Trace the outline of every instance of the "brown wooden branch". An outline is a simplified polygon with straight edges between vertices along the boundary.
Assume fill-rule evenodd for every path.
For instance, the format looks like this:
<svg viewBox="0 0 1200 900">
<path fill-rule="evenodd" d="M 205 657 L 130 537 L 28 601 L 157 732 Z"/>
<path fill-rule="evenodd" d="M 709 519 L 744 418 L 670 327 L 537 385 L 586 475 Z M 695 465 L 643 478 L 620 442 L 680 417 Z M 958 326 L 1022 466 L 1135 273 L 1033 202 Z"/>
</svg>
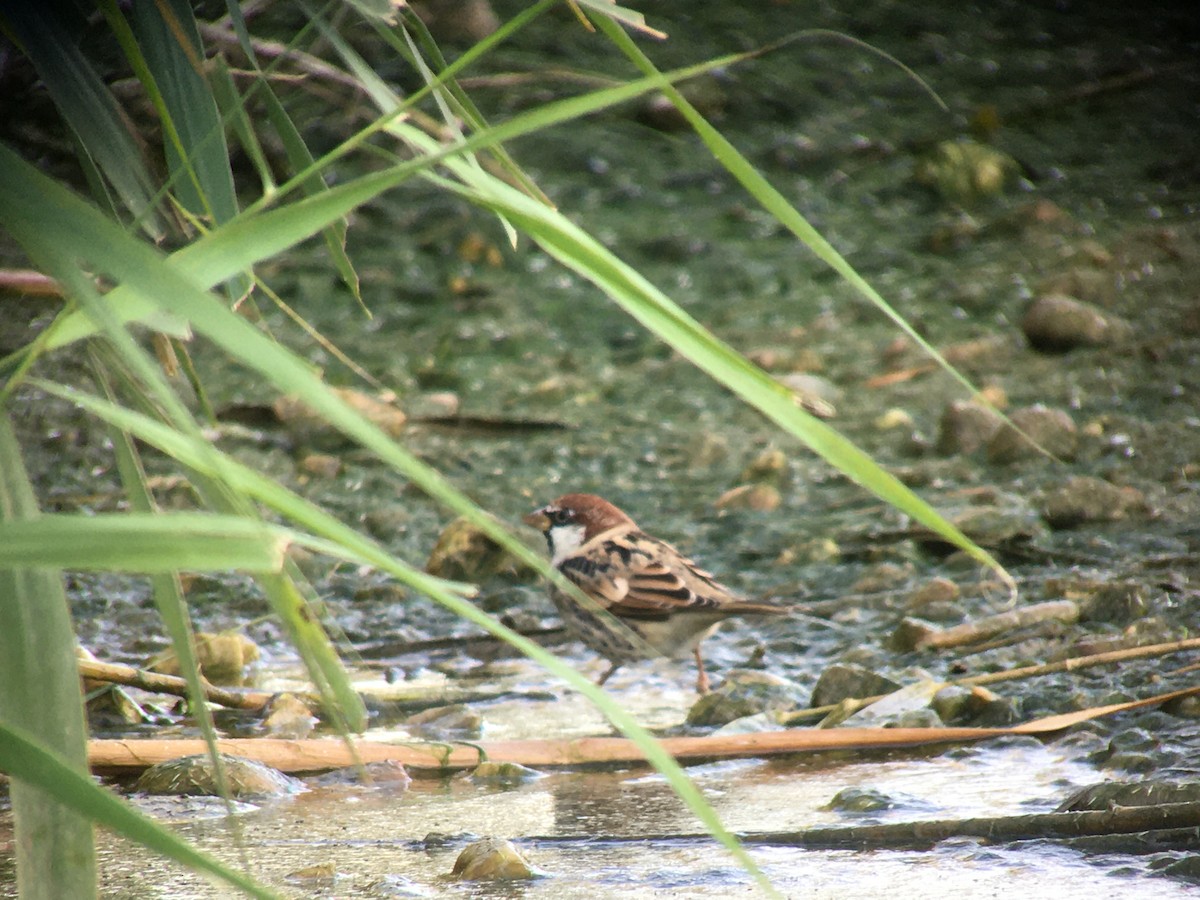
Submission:
<svg viewBox="0 0 1200 900">
<path fill-rule="evenodd" d="M 188 696 L 187 681 L 181 677 L 157 673 L 127 665 L 80 659 L 77 663 L 81 677 L 139 688 L 148 691 L 184 697 Z M 206 700 L 226 707 L 254 711 L 261 710 L 273 696 L 271 692 L 230 690 L 213 685 L 201 677 L 201 682 Z"/>
<path fill-rule="evenodd" d="M 58 282 L 43 273 L 34 270 L 20 269 L 0 269 L 0 291 L 30 295 L 62 297 L 63 293 L 62 289 Z"/>
<path fill-rule="evenodd" d="M 439 772 L 474 767 L 485 759 L 543 768 L 602 764 L 613 765 L 644 764 L 645 755 L 631 740 L 614 737 L 513 741 L 474 744 L 437 743 L 389 744 L 358 740 L 352 747 L 337 739 L 296 740 L 234 739 L 217 741 L 220 752 L 251 758 L 288 772 L 308 772 L 372 762 L 394 761 L 416 770 L 429 769 Z M 1051 733 L 1099 717 L 1200 693 L 1199 686 L 1145 699 L 1043 718 L 1009 728 L 867 728 L 801 729 L 747 734 L 665 738 L 659 744 L 682 763 L 724 758 L 761 757 L 828 750 L 897 748 L 943 743 L 959 743 L 1015 734 L 1028 735 Z M 96 740 L 89 742 L 89 762 L 96 773 L 129 774 L 166 760 L 207 752 L 202 740 Z"/>
<path fill-rule="evenodd" d="M 1200 648 L 1200 637 L 1184 640 L 1130 648 L 1062 660 L 1050 663 L 982 674 L 946 682 L 947 686 L 971 687 L 1079 670 L 1094 666 L 1111 664 L 1141 658 L 1163 656 Z M 781 723 L 790 726 L 806 721 L 820 719 L 836 711 L 844 710 L 844 702 L 792 711 L 781 717 Z M 876 695 L 858 699 L 859 708 L 866 707 L 887 695 Z"/>
<path fill-rule="evenodd" d="M 1005 681 L 1073 671 L 1099 665 L 1105 665 L 1142 658 L 1164 656 L 1176 653 L 1200 649 L 1200 637 L 1178 641 L 1147 645 L 1065 659 L 1049 663 L 967 677 L 952 683 L 964 686 L 986 685 Z"/>
<path fill-rule="evenodd" d="M 1059 600 L 1041 603 L 987 617 L 930 633 L 920 638 L 915 645 L 916 650 L 943 649 L 981 642 L 995 636 L 1049 621 L 1067 623 L 1073 623 L 1079 619 L 1079 606 L 1072 600 Z"/>
<path fill-rule="evenodd" d="M 958 837 L 979 837 L 994 842 L 1136 834 L 1147 832 L 1180 831 L 1179 839 L 1191 844 L 1200 821 L 1200 803 L 1185 802 L 1145 806 L 1128 806 L 1096 811 L 1043 813 L 1024 815 L 847 826 L 818 827 L 788 832 L 742 832 L 738 837 L 744 845 L 796 846 L 813 849 L 848 848 L 863 850 L 898 848 L 924 849 L 942 840 Z M 533 836 L 522 839 L 530 842 L 562 844 L 589 841 L 641 843 L 648 841 L 712 841 L 711 835 L 703 832 L 684 833 L 555 835 Z"/>
<path fill-rule="evenodd" d="M 793 832 L 762 833 L 744 836 L 743 841 L 749 844 L 798 846 L 812 848 L 851 847 L 862 849 L 907 847 L 922 848 L 950 838 L 961 837 L 985 838 L 991 843 L 1039 839 L 1058 839 L 1100 835 L 1129 834 L 1155 830 L 1193 828 L 1200 826 L 1200 803 L 1175 803 L 1156 806 L 1119 807 L 1103 810 L 1076 812 L 1057 812 L 1012 816 L 895 823 L 842 827 L 816 828 Z"/>
</svg>

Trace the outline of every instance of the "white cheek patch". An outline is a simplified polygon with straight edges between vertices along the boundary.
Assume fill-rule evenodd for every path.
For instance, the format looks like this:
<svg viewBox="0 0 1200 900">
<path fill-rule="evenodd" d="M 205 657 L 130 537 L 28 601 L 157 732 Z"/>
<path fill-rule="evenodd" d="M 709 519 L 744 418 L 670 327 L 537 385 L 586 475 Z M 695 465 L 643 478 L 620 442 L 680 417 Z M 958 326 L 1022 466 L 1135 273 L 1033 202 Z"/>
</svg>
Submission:
<svg viewBox="0 0 1200 900">
<path fill-rule="evenodd" d="M 553 549 L 552 564 L 556 565 L 575 553 L 585 543 L 585 526 L 578 524 L 553 526 L 548 532 Z"/>
</svg>

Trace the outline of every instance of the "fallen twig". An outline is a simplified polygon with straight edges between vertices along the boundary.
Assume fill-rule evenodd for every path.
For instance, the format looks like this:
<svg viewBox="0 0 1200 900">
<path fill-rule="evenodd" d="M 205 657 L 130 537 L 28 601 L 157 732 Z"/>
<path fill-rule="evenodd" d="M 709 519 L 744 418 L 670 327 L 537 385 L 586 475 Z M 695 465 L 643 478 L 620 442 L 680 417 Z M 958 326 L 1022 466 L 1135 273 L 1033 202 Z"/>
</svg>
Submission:
<svg viewBox="0 0 1200 900">
<path fill-rule="evenodd" d="M 389 744 L 358 740 L 352 747 L 337 739 L 294 740 L 236 739 L 218 741 L 218 751 L 255 759 L 287 772 L 316 771 L 370 762 L 394 761 L 416 770 L 446 771 L 474 767 L 483 761 L 514 762 L 533 767 L 644 764 L 646 755 L 632 741 L 623 738 L 599 737 L 593 738 L 510 741 L 474 744 L 427 743 Z M 958 743 L 1017 734 L 1028 735 L 1051 733 L 1094 718 L 1153 705 L 1200 692 L 1200 686 L 1144 699 L 1043 718 L 1009 728 L 876 728 L 802 729 L 734 735 L 665 738 L 658 743 L 679 761 L 772 756 L 791 753 L 852 749 L 882 749 L 944 743 Z M 89 763 L 97 773 L 129 773 L 163 761 L 207 752 L 202 740 L 94 740 L 89 743 Z"/>
<path fill-rule="evenodd" d="M 808 829 L 803 831 L 756 834 L 743 837 L 745 843 L 813 847 L 855 847 L 861 849 L 889 847 L 926 847 L 943 840 L 956 837 L 977 837 L 996 842 L 1133 833 L 1162 829 L 1193 828 L 1200 825 L 1200 803 L 1175 803 L 1158 806 L 1118 807 L 1104 810 L 1077 812 L 1058 812 L 1013 816 L 927 821 Z"/>
<path fill-rule="evenodd" d="M 1058 599 L 990 616 L 960 625 L 928 633 L 917 640 L 914 649 L 944 649 L 984 641 L 997 635 L 1049 621 L 1068 623 L 1076 622 L 1079 617 L 1079 607 L 1074 601 Z"/>
<path fill-rule="evenodd" d="M 1057 839 L 1195 828 L 1200 825 L 1200 803 L 1169 803 L 1155 806 L 1115 807 L 1111 809 L 1077 812 L 1056 812 L 1024 815 L 813 828 L 786 832 L 755 832 L 739 834 L 739 839 L 746 845 L 795 846 L 809 848 L 851 848 L 863 850 L 890 848 L 922 849 L 949 838 L 973 837 L 985 838 L 991 843 L 1043 839 Z M 580 841 L 631 842 L 682 840 L 712 840 L 710 833 L 693 833 L 638 835 L 599 835 L 533 836 L 523 840 L 541 843 L 567 843 Z M 1194 840 L 1195 830 L 1191 830 L 1186 839 Z"/>
<path fill-rule="evenodd" d="M 81 659 L 77 661 L 81 677 L 139 688 L 148 691 L 184 697 L 188 697 L 188 686 L 186 680 L 181 677 L 157 673 L 127 665 L 101 662 Z M 271 692 L 248 690 L 235 690 L 218 687 L 200 678 L 206 700 L 227 707 L 246 710 L 261 710 L 273 696 Z"/>
<path fill-rule="evenodd" d="M 1200 648 L 1200 637 L 1178 641 L 1148 645 L 1060 660 L 1055 662 L 970 676 L 946 682 L 947 686 L 971 687 L 1079 670 L 1100 665 L 1106 665 L 1141 658 L 1163 656 Z M 804 721 L 823 718 L 831 713 L 844 709 L 844 702 L 789 712 L 781 718 L 781 723 L 790 726 Z M 882 699 L 885 695 L 876 695 L 858 699 L 859 709 Z"/>
<path fill-rule="evenodd" d="M 986 673 L 957 680 L 953 683 L 966 686 L 991 684 L 1005 681 L 1073 671 L 1099 665 L 1104 665 L 1141 658 L 1163 656 L 1185 651 L 1200 649 L 1200 638 L 1183 640 L 1129 648 L 1061 660 L 1049 663 L 990 673 Z"/>
</svg>

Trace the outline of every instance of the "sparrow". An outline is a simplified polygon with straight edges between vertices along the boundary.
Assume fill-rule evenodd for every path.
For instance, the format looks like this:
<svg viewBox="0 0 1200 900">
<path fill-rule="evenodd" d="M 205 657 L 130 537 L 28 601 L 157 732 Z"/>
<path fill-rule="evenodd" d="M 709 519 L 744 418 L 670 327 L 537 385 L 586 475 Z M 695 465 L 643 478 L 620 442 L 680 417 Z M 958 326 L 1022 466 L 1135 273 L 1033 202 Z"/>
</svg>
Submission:
<svg viewBox="0 0 1200 900">
<path fill-rule="evenodd" d="M 626 662 L 658 656 L 677 656 L 691 650 L 698 668 L 696 687 L 699 694 L 707 694 L 710 686 L 699 644 L 730 616 L 787 614 L 785 607 L 739 598 L 670 544 L 644 533 L 626 513 L 595 494 L 568 493 L 523 517 L 524 523 L 544 532 L 554 567 L 595 603 L 585 607 L 569 594 L 552 585 L 549 594 L 569 630 L 588 647 L 612 663 L 596 684 L 602 685 Z"/>
</svg>

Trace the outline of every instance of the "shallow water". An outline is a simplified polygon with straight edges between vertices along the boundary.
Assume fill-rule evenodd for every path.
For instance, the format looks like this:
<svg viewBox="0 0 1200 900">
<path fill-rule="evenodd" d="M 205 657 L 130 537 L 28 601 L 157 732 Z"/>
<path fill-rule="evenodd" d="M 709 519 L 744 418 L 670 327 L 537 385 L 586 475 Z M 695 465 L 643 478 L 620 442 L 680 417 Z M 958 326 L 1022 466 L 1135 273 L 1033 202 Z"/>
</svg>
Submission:
<svg viewBox="0 0 1200 900">
<path fill-rule="evenodd" d="M 725 852 L 708 839 L 677 837 L 694 831 L 693 820 L 659 776 L 633 772 L 553 774 L 511 791 L 474 786 L 464 776 L 442 781 L 416 780 L 407 792 L 348 793 L 343 789 L 317 790 L 240 817 L 239 836 L 259 878 L 275 885 L 288 886 L 288 875 L 309 866 L 332 864 L 339 874 L 334 885 L 290 885 L 288 896 L 383 897 L 387 896 L 710 897 L 753 895 L 745 875 Z M 930 819 L 951 815 L 1000 815 L 1048 811 L 1063 792 L 1098 779 L 1097 773 L 1054 747 L 1025 742 L 1010 746 L 986 746 L 930 759 L 897 757 L 857 762 L 736 762 L 694 767 L 690 771 L 703 793 L 733 831 L 791 830 L 821 825 Z M 891 851 L 856 852 L 757 846 L 750 853 L 787 897 L 886 896 L 918 899 L 936 891 L 971 897 L 1007 896 L 1056 897 L 1066 882 L 1109 896 L 1181 897 L 1191 893 L 1185 886 L 1151 875 L 1146 857 L 1112 855 L 1099 864 L 1077 851 L 1042 842 L 997 847 L 970 840 L 945 841 L 931 852 Z M 210 897 L 230 895 L 118 841 L 106 840 L 103 855 L 107 897 Z M 516 842 L 546 877 L 521 885 L 489 886 L 446 883 L 443 878 L 470 835 L 503 834 Z M 896 799 L 898 806 L 885 814 L 847 815 L 821 810 L 835 792 L 851 786 L 875 788 Z M 232 863 L 232 832 L 218 819 L 182 825 L 181 832 Z M 458 837 L 431 843 L 424 840 L 431 831 Z"/>
<path fill-rule="evenodd" d="M 1031 601 L 1052 595 L 1051 577 L 1131 578 L 1146 590 L 1148 613 L 1170 634 L 1200 628 L 1197 594 L 1200 323 L 1193 318 L 1200 289 L 1200 117 L 1195 14 L 1166 3 L 1137 11 L 1077 4 L 900 4 L 771 4 L 769 16 L 731 5 L 658 4 L 651 16 L 673 39 L 645 47 L 664 68 L 763 43 L 800 28 L 840 28 L 893 53 L 929 81 L 954 111 L 945 115 L 899 70 L 844 44 L 810 41 L 723 73 L 723 130 L 878 289 L 936 345 L 995 335 L 1015 349 L 969 375 L 1004 389 L 1014 406 L 1043 401 L 1097 431 L 1069 470 L 1039 462 L 1003 469 L 976 457 L 939 457 L 928 448 L 944 404 L 962 391 L 934 375 L 872 389 L 895 330 L 758 210 L 688 135 L 658 132 L 621 111 L 514 144 L 514 154 L 558 204 L 738 349 L 775 353 L 774 373 L 817 373 L 836 389 L 837 427 L 943 508 L 981 484 L 1026 500 L 1067 473 L 1091 473 L 1145 490 L 1153 514 L 997 549 Z M 435 392 L 454 391 L 465 413 L 513 422 L 489 429 L 413 424 L 405 443 L 507 521 L 566 489 L 599 490 L 744 592 L 811 601 L 855 595 L 825 628 L 803 621 L 727 628 L 707 651 L 717 674 L 765 648 L 765 666 L 808 687 L 832 660 L 851 660 L 890 673 L 919 663 L 938 675 L 1043 661 L 1078 639 L 1116 639 L 1131 622 L 1101 622 L 1009 647 L 942 657 L 897 654 L 886 645 L 911 588 L 938 574 L 963 584 L 962 618 L 994 612 L 1003 598 L 975 588 L 979 573 L 910 540 L 904 521 L 846 482 L 648 336 L 627 316 L 527 242 L 510 252 L 493 218 L 414 186 L 359 213 L 350 240 L 373 319 L 362 317 L 321 255 L 301 251 L 263 273 L 303 314 L 419 412 Z M 743 872 L 710 841 L 666 839 L 698 827 L 658 777 L 640 772 L 554 774 L 513 791 L 418 780 L 406 794 L 313 792 L 239 817 L 241 838 L 257 876 L 297 896 L 729 897 L 754 894 Z M 1144 715 L 1096 725 L 1096 740 L 994 744 L 937 754 L 720 764 L 690 770 L 731 830 L 768 831 L 860 820 L 820 809 L 844 786 L 875 787 L 898 801 L 880 821 L 1009 814 L 1049 810 L 1079 785 L 1142 776 L 1088 759 L 1117 730 L 1143 725 L 1160 737 L 1152 769 L 1172 779 L 1194 779 L 1197 739 L 1188 720 Z M 1110 855 L 1036 842 L 996 847 L 950 841 L 929 852 L 751 849 L 787 897 L 1061 897 L 1063 889 L 1105 897 L 1183 897 L 1188 886 L 1153 874 L 1168 854 Z M 345 472 L 328 480 L 300 475 L 288 440 L 232 440 L 225 447 L 421 563 L 448 516 L 365 454 L 341 450 Z M 1005 196 L 969 212 L 981 230 L 949 250 L 931 250 L 931 235 L 963 217 L 911 180 L 917 154 L 936 140 L 966 133 L 969 117 L 988 104 L 1001 110 L 994 143 L 1021 162 L 1024 178 Z M 118 502 L 102 430 L 84 423 L 62 431 L 60 406 L 35 398 L 24 421 L 33 471 L 50 505 L 89 510 Z M 313 580 L 352 647 L 462 633 L 466 627 L 422 598 L 399 596 L 380 575 L 316 565 Z M 1015 327 L 1026 300 L 1055 278 L 1092 276 L 1091 299 L 1137 323 L 1136 344 L 1048 357 L 1025 349 Z M 140 662 L 164 644 L 143 581 L 74 575 L 69 584 L 81 641 L 107 658 Z M 429 832 L 497 834 L 517 840 L 549 877 L 524 886 L 484 887 L 441 883 L 462 842 L 430 850 L 414 846 Z M 1134 666 L 1004 687 L 1026 717 L 1179 685 L 1181 676 Z M 577 696 L 509 700 L 484 707 L 484 738 L 607 733 L 606 722 Z M 110 837 L 102 837 L 106 897 L 210 897 L 227 893 Z M 488 65 L 501 72 L 563 59 L 595 72 L 620 67 L 601 42 L 557 18 L 504 46 Z M 684 666 L 648 664 L 621 672 L 610 685 L 647 726 L 677 726 L 691 698 Z M 779 508 L 770 514 L 713 508 L 761 450 L 776 445 L 788 455 Z M 265 611 L 247 578 L 209 578 L 192 585 L 196 621 L 208 631 L 237 626 Z M 542 588 L 529 578 L 501 577 L 483 586 L 480 604 L 531 625 L 554 621 Z M 270 403 L 260 384 L 194 348 L 217 405 Z M 481 661 L 456 648 L 399 661 L 400 677 L 466 676 Z M 477 87 L 480 106 L 495 120 L 571 87 L 549 80 L 535 92 Z M 268 324 L 340 385 L 354 379 L 274 312 Z M 276 676 L 294 662 L 278 628 L 266 620 L 248 626 Z M 235 861 L 229 825 L 209 818 L 180 828 L 225 859 Z M 465 260 L 457 248 L 474 235 L 504 251 L 499 269 Z M 331 861 L 342 875 L 333 885 L 286 883 L 287 873 Z M 1045 227 L 1024 219 L 1031 200 L 1051 201 L 1065 218 Z M 892 407 L 910 413 L 910 429 L 880 430 L 874 419 Z M 868 597 L 857 583 L 888 564 L 901 572 Z M 526 689 L 561 691 L 531 666 L 517 677 Z M 565 645 L 560 652 L 591 673 L 598 666 L 584 651 Z M 1088 265 L 1089 240 L 1111 255 L 1107 265 Z M 565 429 L 518 427 L 529 420 L 552 421 Z M 594 835 L 592 844 L 537 839 Z"/>
</svg>

